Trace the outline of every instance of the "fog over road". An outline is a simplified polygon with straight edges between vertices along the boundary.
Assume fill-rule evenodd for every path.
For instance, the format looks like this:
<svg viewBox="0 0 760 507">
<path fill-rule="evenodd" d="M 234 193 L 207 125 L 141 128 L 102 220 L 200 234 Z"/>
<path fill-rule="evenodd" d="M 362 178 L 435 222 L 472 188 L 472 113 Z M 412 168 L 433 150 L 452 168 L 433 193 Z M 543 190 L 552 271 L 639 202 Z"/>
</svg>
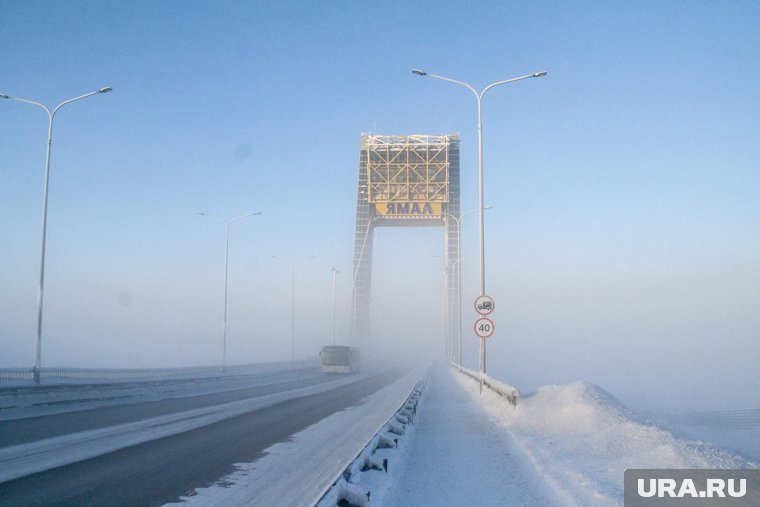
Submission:
<svg viewBox="0 0 760 507">
<path fill-rule="evenodd" d="M 90 398 L 83 399 L 65 400 L 56 404 L 72 406 L 67 412 L 4 421 L 0 421 L 0 447 L 24 443 L 76 432 L 121 424 L 178 412 L 227 403 L 327 382 L 334 379 L 321 374 L 315 369 L 308 374 L 291 379 L 285 378 L 273 383 L 248 387 L 232 384 L 219 386 L 225 391 L 192 395 L 192 379 L 189 392 L 185 391 L 182 396 L 152 401 L 140 402 L 125 394 L 116 394 L 109 392 L 114 386 L 104 386 L 74 387 L 79 390 L 87 389 L 93 391 Z M 145 382 L 115 387 L 120 391 L 150 391 L 153 386 L 163 384 L 160 382 Z M 74 404 L 113 403 L 115 397 L 123 401 L 117 405 L 85 409 L 77 408 Z M 52 394 L 56 390 L 73 389 L 67 385 L 46 387 Z M 41 403 L 41 407 L 50 408 L 54 403 Z M 208 382 L 195 382 L 208 387 Z M 98 391 L 105 391 L 102 395 L 98 395 Z M 74 407 L 77 411 L 69 411 Z"/>
<path fill-rule="evenodd" d="M 329 377 L 313 372 L 296 378 L 290 377 L 241 388 L 238 380 L 232 390 L 151 401 L 115 405 L 33 417 L 18 417 L 0 422 L 0 455 L 11 446 L 36 442 L 42 439 L 66 435 L 210 407 L 259 398 L 322 384 L 325 391 L 314 394 L 301 395 L 190 430 L 133 445 L 99 456 L 36 473 L 0 484 L 0 505 L 159 505 L 176 500 L 197 488 L 211 484 L 235 470 L 234 463 L 252 462 L 263 455 L 263 451 L 275 443 L 287 441 L 292 435 L 331 414 L 354 405 L 399 377 L 399 372 L 388 372 L 352 377 L 348 384 L 344 378 Z M 334 389 L 325 383 L 335 383 Z"/>
</svg>

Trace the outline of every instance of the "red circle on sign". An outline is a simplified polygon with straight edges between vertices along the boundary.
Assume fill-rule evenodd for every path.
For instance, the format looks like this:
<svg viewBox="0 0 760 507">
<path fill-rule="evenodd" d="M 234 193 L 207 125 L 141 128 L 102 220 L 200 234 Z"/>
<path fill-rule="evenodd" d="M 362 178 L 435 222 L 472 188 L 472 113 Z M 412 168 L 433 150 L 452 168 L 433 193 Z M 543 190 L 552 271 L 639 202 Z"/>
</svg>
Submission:
<svg viewBox="0 0 760 507">
<path fill-rule="evenodd" d="M 479 337 L 484 338 L 488 338 L 493 334 L 494 330 L 494 323 L 489 319 L 484 317 L 477 320 L 474 326 L 475 332 Z"/>
</svg>

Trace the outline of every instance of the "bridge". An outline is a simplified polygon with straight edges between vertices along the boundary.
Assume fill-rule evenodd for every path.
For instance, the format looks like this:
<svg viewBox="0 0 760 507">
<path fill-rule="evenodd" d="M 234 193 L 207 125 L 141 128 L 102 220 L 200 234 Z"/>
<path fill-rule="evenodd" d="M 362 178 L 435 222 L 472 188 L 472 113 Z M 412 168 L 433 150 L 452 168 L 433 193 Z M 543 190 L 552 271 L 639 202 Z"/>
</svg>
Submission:
<svg viewBox="0 0 760 507">
<path fill-rule="evenodd" d="M 372 326 L 371 300 L 373 251 L 376 229 L 391 227 L 436 227 L 442 229 L 444 269 L 442 351 L 431 352 L 423 362 L 394 365 L 363 357 L 361 374 L 325 375 L 317 359 L 249 365 L 137 370 L 41 368 L 0 370 L 0 505 L 163 505 L 178 504 L 231 506 L 502 505 L 623 505 L 623 473 L 626 468 L 748 468 L 758 464 L 728 451 L 695 447 L 657 426 L 640 422 L 599 387 L 580 382 L 565 386 L 550 386 L 522 400 L 516 389 L 499 380 L 463 367 L 460 275 L 459 136 L 365 136 L 361 139 L 354 245 L 350 334 L 341 345 L 373 350 L 382 338 Z M 732 419 L 740 431 L 756 431 L 759 415 L 754 411 L 738 414 L 712 414 L 683 418 L 681 424 L 721 424 Z"/>
</svg>

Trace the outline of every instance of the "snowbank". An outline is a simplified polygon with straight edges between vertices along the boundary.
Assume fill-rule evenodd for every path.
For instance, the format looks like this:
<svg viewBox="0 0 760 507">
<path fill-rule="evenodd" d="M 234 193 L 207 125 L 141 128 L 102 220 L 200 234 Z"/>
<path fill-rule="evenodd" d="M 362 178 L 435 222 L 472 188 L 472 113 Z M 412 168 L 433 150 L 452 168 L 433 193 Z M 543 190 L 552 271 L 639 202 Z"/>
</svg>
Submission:
<svg viewBox="0 0 760 507">
<path fill-rule="evenodd" d="M 554 385 L 541 388 L 534 394 L 522 397 L 518 407 L 509 406 L 498 394 L 484 391 L 482 401 L 484 408 L 509 435 L 537 472 L 567 505 L 597 506 L 623 505 L 623 475 L 626 468 L 737 468 L 758 467 L 758 465 L 724 449 L 679 439 L 666 430 L 641 420 L 601 387 L 584 382 L 576 382 L 568 385 Z M 478 396 L 477 384 L 460 375 L 460 381 L 474 396 Z"/>
</svg>

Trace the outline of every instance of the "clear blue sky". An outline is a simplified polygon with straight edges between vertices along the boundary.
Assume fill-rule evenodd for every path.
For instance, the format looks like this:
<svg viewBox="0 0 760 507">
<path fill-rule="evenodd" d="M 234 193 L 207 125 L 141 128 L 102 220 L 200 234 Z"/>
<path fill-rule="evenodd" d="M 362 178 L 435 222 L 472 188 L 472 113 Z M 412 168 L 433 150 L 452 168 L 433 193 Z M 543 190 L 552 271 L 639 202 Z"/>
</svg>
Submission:
<svg viewBox="0 0 760 507">
<path fill-rule="evenodd" d="M 6 0 L 0 20 L 0 92 L 54 104 L 106 85 L 115 91 L 65 106 L 56 117 L 52 157 L 43 365 L 142 366 L 214 363 L 219 357 L 225 229 L 218 222 L 194 214 L 201 210 L 229 219 L 260 210 L 265 214 L 233 224 L 230 243 L 230 356 L 238 362 L 289 358 L 291 264 L 269 258 L 316 258 L 297 265 L 299 356 L 313 353 L 330 335 L 331 265 L 339 267 L 339 327 L 347 326 L 359 134 L 461 134 L 463 211 L 476 207 L 475 99 L 461 87 L 411 75 L 414 67 L 484 86 L 491 82 L 544 69 L 550 75 L 493 89 L 484 101 L 486 179 L 488 286 L 497 303 L 495 336 L 489 341 L 490 372 L 524 389 L 586 378 L 637 405 L 663 407 L 758 406 L 760 345 L 760 39 L 760 3 L 754 2 L 217 2 L 49 2 Z M 38 107 L 0 100 L 0 367 L 33 364 L 46 116 Z M 440 230 L 384 230 L 377 239 L 375 310 L 401 340 L 421 341 L 438 331 L 441 287 Z M 477 293 L 477 267 L 473 259 L 464 262 L 465 307 Z M 465 257 L 477 254 L 476 219 L 464 219 Z M 466 362 L 476 367 L 476 344 L 466 315 Z"/>
</svg>

